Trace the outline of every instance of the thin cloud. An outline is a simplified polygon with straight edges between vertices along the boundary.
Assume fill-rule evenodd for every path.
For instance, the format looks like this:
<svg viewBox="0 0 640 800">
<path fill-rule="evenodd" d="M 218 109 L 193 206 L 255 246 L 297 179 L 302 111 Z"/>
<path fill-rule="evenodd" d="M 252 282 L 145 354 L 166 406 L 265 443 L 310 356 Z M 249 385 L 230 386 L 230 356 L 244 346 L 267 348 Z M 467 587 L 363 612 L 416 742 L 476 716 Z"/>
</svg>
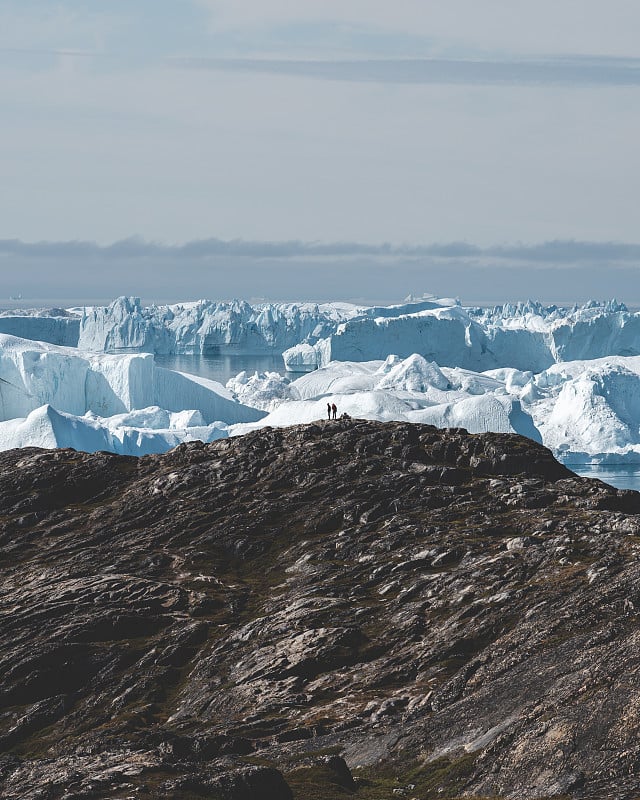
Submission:
<svg viewBox="0 0 640 800">
<path fill-rule="evenodd" d="M 546 86 L 600 87 L 625 86 L 640 86 L 640 60 L 593 56 L 568 56 L 550 59 L 536 58 L 513 60 L 415 59 L 307 60 L 237 58 L 174 58 L 169 63 L 185 68 L 231 72 L 245 72 L 309 78 L 321 80 L 371 83 Z"/>
<path fill-rule="evenodd" d="M 0 47 L 0 53 L 35 55 L 56 56 L 69 56 L 83 58 L 104 57 L 106 54 L 95 51 L 72 49 L 39 48 Z"/>
<path fill-rule="evenodd" d="M 175 56 L 163 58 L 146 58 L 158 65 L 190 70 L 261 74 L 341 82 L 416 85 L 453 85 L 596 88 L 601 87 L 640 87 L 640 58 L 619 58 L 599 56 L 569 56 L 553 58 L 529 58 L 505 60 L 434 58 L 368 58 L 335 60 L 256 58 L 220 58 Z M 94 59 L 116 63 L 132 56 L 123 52 L 101 52 L 77 49 L 0 47 L 0 54 Z"/>
</svg>

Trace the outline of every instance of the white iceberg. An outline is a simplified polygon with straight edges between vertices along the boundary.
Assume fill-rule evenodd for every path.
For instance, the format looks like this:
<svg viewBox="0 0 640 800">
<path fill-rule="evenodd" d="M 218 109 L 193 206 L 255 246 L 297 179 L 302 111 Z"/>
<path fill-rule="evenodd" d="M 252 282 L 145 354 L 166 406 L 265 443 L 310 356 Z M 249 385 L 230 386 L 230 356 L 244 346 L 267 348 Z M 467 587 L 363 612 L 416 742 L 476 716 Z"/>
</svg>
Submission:
<svg viewBox="0 0 640 800">
<path fill-rule="evenodd" d="M 118 355 L 86 354 L 77 350 L 0 334 L 0 449 L 29 446 L 70 447 L 85 451 L 104 450 L 137 455 L 167 450 L 183 441 L 198 439 L 208 441 L 227 435 L 227 425 L 245 422 L 256 422 L 264 416 L 264 412 L 236 401 L 228 390 L 219 383 L 157 367 L 151 354 Z"/>
<path fill-rule="evenodd" d="M 476 371 L 510 368 L 526 371 L 541 372 L 557 362 L 604 357 L 610 355 L 631 356 L 640 355 L 640 315 L 613 301 L 602 304 L 591 302 L 584 306 L 564 309 L 531 303 L 487 309 L 465 308 L 456 304 L 449 307 L 441 305 L 413 311 L 410 305 L 395 314 L 357 314 L 339 324 L 331 334 L 317 341 L 291 347 L 282 354 L 287 369 L 314 369 L 335 361 L 366 361 L 385 358 L 393 352 L 404 358 L 415 352 L 442 366 L 460 367 Z"/>
<path fill-rule="evenodd" d="M 244 301 L 221 302 L 201 301 L 164 306 L 143 307 L 139 298 L 120 297 L 107 307 L 96 307 L 86 311 L 81 318 L 78 345 L 83 350 L 110 352 L 124 350 L 135 350 L 163 354 L 205 354 L 215 352 L 222 348 L 228 352 L 259 353 L 279 352 L 300 342 L 325 337 L 335 329 L 338 323 L 358 313 L 358 307 L 344 303 L 320 305 L 311 303 L 266 303 L 253 306 Z"/>
<path fill-rule="evenodd" d="M 523 395 L 523 402 L 542 433 L 544 442 L 565 462 L 596 461 L 640 462 L 640 357 L 609 356 L 605 358 L 586 361 L 576 361 L 556 365 L 534 377 L 535 395 L 531 400 Z"/>
<path fill-rule="evenodd" d="M 259 409 L 267 411 L 271 411 L 286 400 L 300 399 L 297 391 L 293 388 L 289 379 L 275 372 L 255 373 L 251 375 L 243 371 L 227 382 L 226 387 L 231 393 L 233 399 Z"/>
<path fill-rule="evenodd" d="M 26 416 L 35 409 L 49 404 L 59 411 L 79 416 L 91 411 L 103 418 L 129 411 L 155 406 L 175 412 L 191 409 L 198 409 L 206 424 L 215 421 L 231 423 L 258 420 L 262 412 L 236 402 L 225 388 L 217 382 L 157 367 L 151 354 L 114 355 L 82 353 L 76 349 L 29 341 L 6 335 L 0 335 L 0 420 Z"/>
<path fill-rule="evenodd" d="M 34 410 L 24 419 L 0 421 L 0 450 L 22 447 L 40 447 L 50 449 L 67 447 L 86 452 L 106 451 L 137 456 L 164 452 L 186 441 L 198 440 L 207 442 L 226 437 L 228 433 L 225 424 L 215 423 L 209 426 L 189 426 L 180 428 L 170 425 L 166 427 L 158 426 L 160 409 L 144 409 L 134 418 L 125 419 L 126 415 L 103 418 L 90 414 L 79 416 L 58 411 L 48 404 Z"/>
</svg>

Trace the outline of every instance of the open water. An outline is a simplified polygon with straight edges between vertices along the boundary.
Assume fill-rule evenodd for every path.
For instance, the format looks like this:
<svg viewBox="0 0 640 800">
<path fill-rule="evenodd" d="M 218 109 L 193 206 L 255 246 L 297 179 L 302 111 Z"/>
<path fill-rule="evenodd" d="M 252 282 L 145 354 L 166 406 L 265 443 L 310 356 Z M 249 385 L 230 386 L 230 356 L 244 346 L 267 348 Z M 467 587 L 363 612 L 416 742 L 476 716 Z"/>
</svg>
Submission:
<svg viewBox="0 0 640 800">
<path fill-rule="evenodd" d="M 224 385 L 232 377 L 243 371 L 252 374 L 256 371 L 261 372 L 276 372 L 285 375 L 284 363 L 281 354 L 252 355 L 242 354 L 214 354 L 212 355 L 155 355 L 155 362 L 160 366 L 172 370 L 194 374 L 204 378 L 218 381 Z"/>
<path fill-rule="evenodd" d="M 607 465 L 607 466 L 583 464 L 584 465 L 577 465 L 567 464 L 568 468 L 582 476 L 592 478 L 596 478 L 602 481 L 610 484 L 620 489 L 629 489 L 640 491 L 640 465 Z"/>
</svg>

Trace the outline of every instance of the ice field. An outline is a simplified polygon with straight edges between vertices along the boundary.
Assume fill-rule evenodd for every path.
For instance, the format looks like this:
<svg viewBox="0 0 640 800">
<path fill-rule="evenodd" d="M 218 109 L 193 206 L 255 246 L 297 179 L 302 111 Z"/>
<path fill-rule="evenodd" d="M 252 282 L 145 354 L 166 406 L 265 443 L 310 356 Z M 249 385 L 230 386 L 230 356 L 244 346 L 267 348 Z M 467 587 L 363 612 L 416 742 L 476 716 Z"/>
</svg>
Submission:
<svg viewBox="0 0 640 800">
<path fill-rule="evenodd" d="M 366 308 L 350 304 L 265 304 L 196 302 L 146 308 L 135 298 L 120 298 L 108 307 L 0 314 L 0 385 L 0 449 L 33 445 L 138 454 L 159 452 L 191 439 L 210 440 L 267 425 L 291 425 L 326 417 L 326 404 L 336 402 L 340 414 L 382 420 L 400 420 L 480 431 L 513 431 L 543 442 L 565 463 L 640 463 L 640 316 L 614 301 L 564 309 L 529 303 L 485 309 L 464 307 L 455 300 L 428 298 L 395 306 Z M 153 354 L 210 352 L 283 353 L 283 365 L 298 372 L 241 373 L 223 384 L 157 366 Z"/>
</svg>

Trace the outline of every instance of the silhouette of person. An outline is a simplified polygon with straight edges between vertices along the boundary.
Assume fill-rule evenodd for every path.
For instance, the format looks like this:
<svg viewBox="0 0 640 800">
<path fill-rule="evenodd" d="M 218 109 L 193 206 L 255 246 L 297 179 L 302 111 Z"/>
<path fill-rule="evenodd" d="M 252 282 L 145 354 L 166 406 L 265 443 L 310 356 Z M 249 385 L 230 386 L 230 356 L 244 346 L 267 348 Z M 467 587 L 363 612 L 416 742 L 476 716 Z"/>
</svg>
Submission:
<svg viewBox="0 0 640 800">
<path fill-rule="evenodd" d="M 326 417 L 330 420 L 331 418 L 332 408 L 330 403 L 327 403 L 327 413 L 328 417 Z"/>
<path fill-rule="evenodd" d="M 331 410 L 333 415 L 333 419 L 336 419 L 337 417 L 337 407 L 335 403 L 334 402 L 331 406 Z"/>
</svg>

